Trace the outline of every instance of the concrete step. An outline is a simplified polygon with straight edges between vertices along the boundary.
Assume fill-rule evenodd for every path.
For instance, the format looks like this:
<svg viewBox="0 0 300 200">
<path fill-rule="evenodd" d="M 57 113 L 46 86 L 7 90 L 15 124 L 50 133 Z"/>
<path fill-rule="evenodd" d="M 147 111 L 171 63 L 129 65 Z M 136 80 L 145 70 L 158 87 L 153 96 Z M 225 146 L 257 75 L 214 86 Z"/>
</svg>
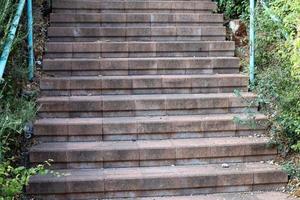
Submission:
<svg viewBox="0 0 300 200">
<path fill-rule="evenodd" d="M 158 166 L 182 165 L 235 163 L 244 162 L 265 161 L 273 159 L 277 156 L 277 148 L 267 148 L 268 138 L 253 138 L 245 137 L 241 138 L 235 137 L 229 137 L 227 138 L 212 138 L 190 139 L 153 140 L 151 141 L 129 141 L 107 142 L 71 142 L 43 143 L 32 147 L 30 151 L 30 162 L 34 165 L 52 158 L 51 167 L 56 169 L 61 168 L 65 169 L 76 168 L 103 168 L 135 167 Z"/>
<path fill-rule="evenodd" d="M 186 94 L 209 93 L 231 93 L 237 90 L 243 92 L 248 91 L 248 83 L 249 79 L 248 76 L 239 74 L 216 74 L 212 75 L 147 75 L 125 76 L 90 76 L 82 77 L 78 76 L 68 77 L 43 77 L 40 82 L 41 96 L 83 96 L 106 95 L 126 95 L 149 94 Z"/>
<path fill-rule="evenodd" d="M 201 26 L 205 25 L 214 26 L 223 26 L 223 14 L 218 14 L 178 13 L 146 13 L 142 12 L 140 13 L 52 13 L 50 17 L 50 23 L 52 27 L 76 27 L 126 27 L 149 26 L 168 26 L 172 25 L 177 26 Z"/>
<path fill-rule="evenodd" d="M 92 41 L 159 41 L 190 41 L 194 40 L 199 41 L 224 41 L 226 34 L 226 27 L 216 26 L 202 26 L 198 27 L 192 26 L 183 26 L 179 27 L 173 26 L 169 26 L 155 27 L 147 26 L 145 27 L 48 27 L 48 33 L 49 41 Z"/>
<path fill-rule="evenodd" d="M 184 42 L 180 41 L 166 42 L 159 42 L 51 42 L 47 43 L 46 48 L 46 58 L 110 58 L 117 57 L 117 58 L 140 57 L 210 57 L 214 56 L 219 57 L 230 57 L 234 56 L 235 46 L 234 42 L 226 41 L 204 41 Z"/>
<path fill-rule="evenodd" d="M 186 13 L 184 12 L 193 13 L 210 13 L 217 8 L 216 3 L 209 1 L 178 1 L 180 0 L 172 1 L 161 0 L 141 1 L 134 1 L 130 0 L 128 1 L 112 0 L 114 1 L 106 0 L 99 1 L 91 0 L 87 0 L 83 1 L 79 0 L 52 0 L 52 9 L 54 13 L 177 13 Z"/>
<path fill-rule="evenodd" d="M 243 113 L 247 109 L 253 112 L 257 111 L 257 105 L 249 102 L 255 101 L 256 95 L 249 93 L 241 93 L 241 96 L 239 97 L 232 93 L 215 93 L 210 94 L 162 94 L 140 95 L 117 95 L 95 96 L 81 96 L 59 97 L 44 97 L 37 99 L 40 106 L 38 116 L 44 118 L 87 117 L 125 117 L 148 116 L 186 115 L 219 114 L 234 113 Z"/>
<path fill-rule="evenodd" d="M 134 198 L 136 199 L 134 200 L 298 200 L 287 193 L 279 192 L 274 192 L 266 191 L 262 192 L 260 191 L 258 192 L 245 192 L 225 193 L 216 194 L 200 195 L 179 196 L 158 197 Z M 114 200 L 128 200 L 128 198 L 119 198 L 115 199 L 114 197 Z M 107 200 L 112 200 L 110 199 L 104 199 Z"/>
<path fill-rule="evenodd" d="M 91 59 L 45 59 L 43 62 L 43 71 L 51 75 L 66 76 L 97 76 L 102 75 L 106 76 L 143 75 L 181 75 L 214 74 L 234 74 L 239 73 L 240 68 L 239 59 L 235 57 L 195 57 L 173 58 L 166 58 L 113 58 Z"/>
<path fill-rule="evenodd" d="M 44 199 L 90 199 L 119 198 L 126 197 L 131 198 L 153 196 L 170 196 L 196 194 L 201 194 L 227 192 L 234 192 L 264 190 L 272 188 L 273 189 L 280 187 L 287 183 L 288 176 L 280 170 L 280 167 L 268 164 L 254 163 L 247 163 L 243 164 L 233 164 L 228 168 L 222 168 L 220 164 L 185 166 L 148 167 L 140 168 L 99 169 L 59 170 L 59 173 L 69 174 L 69 175 L 57 177 L 52 175 L 44 176 L 36 176 L 31 179 L 26 191 L 30 194 L 39 194 Z"/>
<path fill-rule="evenodd" d="M 114 118 L 48 118 L 40 119 L 35 122 L 34 131 L 35 137 L 41 141 L 105 141 L 140 140 L 163 139 L 191 138 L 212 137 L 245 136 L 264 133 L 266 129 L 266 116 L 259 114 L 257 114 L 250 118 L 248 116 L 241 114 L 219 114 L 217 115 L 199 115 L 169 116 L 124 117 Z M 237 120 L 244 123 L 237 123 Z"/>
</svg>

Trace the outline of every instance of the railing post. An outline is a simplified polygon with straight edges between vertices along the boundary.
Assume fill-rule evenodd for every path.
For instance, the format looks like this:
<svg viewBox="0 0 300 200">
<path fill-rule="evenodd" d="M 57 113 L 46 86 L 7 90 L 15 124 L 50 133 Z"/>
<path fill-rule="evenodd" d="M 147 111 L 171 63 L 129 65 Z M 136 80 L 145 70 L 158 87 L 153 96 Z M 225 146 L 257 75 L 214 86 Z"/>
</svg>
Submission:
<svg viewBox="0 0 300 200">
<path fill-rule="evenodd" d="M 28 37 L 27 41 L 28 39 L 28 76 L 29 80 L 32 80 L 34 76 L 34 59 L 33 42 L 33 25 L 32 8 L 32 0 L 27 0 L 27 23 Z"/>
<path fill-rule="evenodd" d="M 23 9 L 25 4 L 25 0 L 20 0 L 18 6 L 15 17 L 14 17 L 11 25 L 9 31 L 7 39 L 4 45 L 4 46 L 0 59 L 0 79 L 2 79 L 5 68 L 10 52 L 17 29 Z"/>
<path fill-rule="evenodd" d="M 253 85 L 255 77 L 255 0 L 250 0 L 250 40 L 250 64 L 249 69 L 250 77 L 250 81 Z"/>
</svg>

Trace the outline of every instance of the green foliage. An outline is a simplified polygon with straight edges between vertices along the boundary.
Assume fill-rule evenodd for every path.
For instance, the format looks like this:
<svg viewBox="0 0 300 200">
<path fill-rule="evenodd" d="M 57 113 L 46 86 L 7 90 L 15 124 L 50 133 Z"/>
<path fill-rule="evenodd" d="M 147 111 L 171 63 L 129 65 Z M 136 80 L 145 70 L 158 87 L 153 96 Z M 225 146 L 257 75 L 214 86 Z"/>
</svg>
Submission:
<svg viewBox="0 0 300 200">
<path fill-rule="evenodd" d="M 300 0 L 292 1 L 278 0 L 271 1 L 267 10 L 263 8 L 262 4 L 258 4 L 257 11 L 257 37 L 256 66 L 257 68 L 256 83 L 253 87 L 258 95 L 258 101 L 262 106 L 262 110 L 269 116 L 272 123 L 271 132 L 274 140 L 286 151 L 291 147 L 295 150 L 300 150 L 300 80 L 298 75 L 300 55 L 299 52 L 299 34 L 297 28 L 300 17 Z"/>
<path fill-rule="evenodd" d="M 12 167 L 12 163 L 10 161 L 6 161 L 0 165 L 0 186 L 1 184 L 0 193 L 0 200 L 14 199 L 16 196 L 22 193 L 24 185 L 28 185 L 30 177 L 37 174 L 46 174 L 48 170 L 45 170 L 44 165 L 38 165 L 37 167 L 28 169 L 22 166 L 20 167 Z"/>
<path fill-rule="evenodd" d="M 34 119 L 37 109 L 33 101 L 28 101 L 25 97 L 13 96 L 12 94 L 6 93 L 5 95 L 0 92 L 0 138 L 1 146 L 0 151 L 3 156 L 4 153 L 7 158 L 14 155 L 16 149 L 20 149 L 20 144 L 15 140 L 21 138 L 24 131 L 25 124 L 30 121 Z M 5 87 L 3 86 L 3 92 Z"/>
<path fill-rule="evenodd" d="M 248 19 L 249 15 L 249 0 L 216 0 L 216 1 L 218 5 L 218 12 L 223 13 L 226 19 L 233 19 L 244 18 Z"/>
<path fill-rule="evenodd" d="M 300 79 L 300 25 L 298 28 L 298 33 L 293 43 L 293 50 L 291 60 L 293 63 L 292 75 L 295 76 Z"/>
<path fill-rule="evenodd" d="M 300 178 L 300 166 L 296 164 L 295 163 L 290 161 L 291 162 L 288 162 L 283 165 L 283 169 L 289 176 L 293 177 Z"/>
<path fill-rule="evenodd" d="M 30 176 L 40 173 L 47 173 L 43 165 L 38 165 L 37 167 L 27 168 L 21 165 L 21 153 L 25 146 L 23 135 L 25 124 L 33 120 L 35 116 L 37 108 L 34 102 L 34 98 L 23 96 L 23 89 L 27 86 L 26 73 L 27 60 L 26 39 L 26 33 L 25 29 L 26 25 L 24 18 L 22 18 L 13 44 L 5 71 L 4 80 L 0 84 L 0 166 L 0 199 L 15 199 L 21 194 L 24 187 L 28 182 Z M 6 39 L 12 18 L 14 17 L 18 0 L 0 0 L 0 53 L 1 53 Z"/>
</svg>

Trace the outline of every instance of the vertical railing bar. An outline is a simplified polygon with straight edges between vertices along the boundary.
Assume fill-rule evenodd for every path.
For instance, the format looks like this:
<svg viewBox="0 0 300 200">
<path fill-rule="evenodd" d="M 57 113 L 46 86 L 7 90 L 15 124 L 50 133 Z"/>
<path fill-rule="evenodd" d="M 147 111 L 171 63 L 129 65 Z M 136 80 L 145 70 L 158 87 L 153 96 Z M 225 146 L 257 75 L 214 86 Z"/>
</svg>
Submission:
<svg viewBox="0 0 300 200">
<path fill-rule="evenodd" d="M 25 0 L 20 0 L 20 2 L 19 2 L 15 17 L 14 17 L 11 25 L 9 30 L 8 37 L 4 45 L 3 51 L 0 58 L 0 79 L 2 79 L 7 61 L 9 56 L 10 52 L 15 36 L 19 23 L 24 7 L 25 3 Z"/>
<path fill-rule="evenodd" d="M 28 76 L 29 80 L 32 80 L 34 76 L 34 59 L 33 42 L 33 25 L 32 8 L 32 0 L 27 0 L 27 23 L 28 37 L 27 41 L 28 39 Z"/>
<path fill-rule="evenodd" d="M 250 83 L 253 84 L 255 79 L 255 0 L 250 0 L 250 40 L 250 64 L 249 69 L 250 79 Z"/>
</svg>

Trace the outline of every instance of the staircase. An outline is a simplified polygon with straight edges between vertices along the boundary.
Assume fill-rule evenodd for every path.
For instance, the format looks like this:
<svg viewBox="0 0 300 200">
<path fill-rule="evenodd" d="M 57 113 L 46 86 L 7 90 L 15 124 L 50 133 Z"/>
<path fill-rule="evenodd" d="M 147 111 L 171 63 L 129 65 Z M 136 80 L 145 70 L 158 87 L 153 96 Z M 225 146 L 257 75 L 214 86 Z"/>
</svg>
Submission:
<svg viewBox="0 0 300 200">
<path fill-rule="evenodd" d="M 276 148 L 267 148 L 268 138 L 264 137 L 266 116 L 256 113 L 254 119 L 258 124 L 254 127 L 234 122 L 234 117 L 247 118 L 243 111 L 247 109 L 257 112 L 257 106 L 248 106 L 247 102 L 256 97 L 247 90 L 248 77 L 239 73 L 240 69 L 239 59 L 234 56 L 235 44 L 225 40 L 225 29 L 223 25 L 223 16 L 212 12 L 216 8 L 216 4 L 207 0 L 58 0 L 53 0 L 53 12 L 50 18 L 51 24 L 48 30 L 48 40 L 43 65 L 44 74 L 40 84 L 41 90 L 39 117 L 35 124 L 35 139 L 40 142 L 30 149 L 30 163 L 37 164 L 49 159 L 53 159 L 51 168 L 57 170 L 62 176 L 45 175 L 32 177 L 26 193 L 45 199 L 101 199 L 150 197 L 171 196 L 187 196 L 214 193 L 254 191 L 259 190 L 274 190 L 285 185 L 288 176 L 281 171 L 280 167 L 263 162 L 274 158 L 277 154 Z M 234 95 L 234 90 L 241 91 L 241 97 Z"/>
</svg>

